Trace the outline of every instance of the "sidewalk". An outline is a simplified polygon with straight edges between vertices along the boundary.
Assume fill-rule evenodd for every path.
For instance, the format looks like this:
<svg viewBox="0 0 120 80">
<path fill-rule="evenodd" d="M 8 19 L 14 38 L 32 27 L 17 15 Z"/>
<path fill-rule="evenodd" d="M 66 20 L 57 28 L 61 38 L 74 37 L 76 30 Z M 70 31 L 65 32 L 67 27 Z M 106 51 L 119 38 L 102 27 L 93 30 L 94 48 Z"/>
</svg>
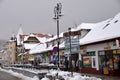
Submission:
<svg viewBox="0 0 120 80">
<path fill-rule="evenodd" d="M 120 77 L 107 76 L 103 75 L 91 74 L 89 74 L 77 72 L 75 73 L 80 73 L 81 75 L 91 77 L 95 77 L 99 78 L 103 80 L 120 80 Z M 30 70 L 30 72 L 26 70 L 22 69 L 24 70 L 12 68 L 5 68 L 7 69 L 11 69 L 16 72 L 24 74 L 24 75 L 29 77 L 33 77 L 39 74 L 32 72 L 32 70 Z M 46 71 L 48 71 L 47 69 Z M 36 72 L 36 71 L 35 70 L 35 72 Z"/>
<path fill-rule="evenodd" d="M 103 80 L 120 80 L 120 75 L 119 77 L 113 76 L 109 76 L 101 75 L 93 74 L 89 74 L 81 73 L 81 74 L 94 77 L 101 78 Z"/>
</svg>

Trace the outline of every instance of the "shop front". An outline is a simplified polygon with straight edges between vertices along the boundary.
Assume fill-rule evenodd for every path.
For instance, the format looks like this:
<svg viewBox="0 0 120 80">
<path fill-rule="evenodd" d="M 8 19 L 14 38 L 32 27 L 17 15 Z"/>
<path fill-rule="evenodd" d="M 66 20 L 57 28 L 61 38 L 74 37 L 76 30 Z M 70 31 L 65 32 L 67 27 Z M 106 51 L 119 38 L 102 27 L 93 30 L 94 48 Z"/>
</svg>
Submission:
<svg viewBox="0 0 120 80">
<path fill-rule="evenodd" d="M 99 72 L 100 71 L 96 70 L 96 59 L 95 55 L 96 57 L 95 51 L 89 51 L 91 52 L 86 52 L 86 54 L 81 54 L 82 58 L 82 67 L 81 72 L 86 73 L 99 74 Z"/>
<path fill-rule="evenodd" d="M 99 56 L 99 67 L 102 75 L 103 73 L 104 75 L 104 71 L 103 70 L 105 66 L 106 68 L 106 65 L 109 71 L 109 75 L 115 76 L 119 76 L 120 74 L 120 50 L 118 49 L 113 49 L 115 50 L 110 50 L 100 51 L 98 52 Z"/>
</svg>

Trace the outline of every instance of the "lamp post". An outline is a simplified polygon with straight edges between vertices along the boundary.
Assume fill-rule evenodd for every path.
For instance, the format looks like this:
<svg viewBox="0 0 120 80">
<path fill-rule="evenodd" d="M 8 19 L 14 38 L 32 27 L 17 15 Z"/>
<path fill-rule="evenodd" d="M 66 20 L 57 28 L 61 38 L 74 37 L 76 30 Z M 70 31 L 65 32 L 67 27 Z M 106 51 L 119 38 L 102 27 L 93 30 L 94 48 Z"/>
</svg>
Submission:
<svg viewBox="0 0 120 80">
<path fill-rule="evenodd" d="M 72 54 L 71 47 L 71 28 L 68 28 L 69 36 L 69 42 L 70 44 L 69 43 L 70 47 L 69 59 L 70 65 L 72 68 L 71 67 L 72 72 L 71 70 L 71 76 L 73 76 L 73 70 L 72 59 L 71 52 Z"/>
<path fill-rule="evenodd" d="M 70 66 L 72 66 L 72 62 L 71 53 L 72 52 L 71 49 L 71 28 L 68 28 L 69 36 L 69 50 L 70 50 L 69 54 L 69 58 Z"/>
<path fill-rule="evenodd" d="M 58 69 L 59 67 L 59 19 L 62 15 L 61 14 L 62 4 L 61 3 L 57 3 L 57 4 L 54 8 L 54 13 L 55 15 L 53 19 L 57 21 L 57 40 L 58 52 Z"/>
</svg>

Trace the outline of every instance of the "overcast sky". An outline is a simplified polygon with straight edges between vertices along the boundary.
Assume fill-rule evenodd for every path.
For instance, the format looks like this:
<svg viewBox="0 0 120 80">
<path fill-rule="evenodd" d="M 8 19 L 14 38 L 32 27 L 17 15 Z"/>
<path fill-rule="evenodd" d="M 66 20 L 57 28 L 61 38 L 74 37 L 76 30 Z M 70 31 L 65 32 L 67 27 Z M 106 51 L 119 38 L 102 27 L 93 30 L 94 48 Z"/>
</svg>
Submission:
<svg viewBox="0 0 120 80">
<path fill-rule="evenodd" d="M 13 32 L 14 32 L 16 35 L 20 26 L 21 26 L 25 34 L 32 33 L 47 33 L 55 35 L 57 33 L 56 26 L 56 22 L 52 19 L 54 16 L 54 5 L 55 7 L 57 2 L 61 2 L 62 4 L 62 12 L 64 16 L 60 19 L 60 32 L 62 32 L 67 31 L 68 27 L 75 27 L 75 24 L 78 25 L 82 23 L 93 23 L 102 21 L 107 19 L 113 17 L 120 12 L 120 0 L 58 0 L 60 1 L 56 0 L 0 0 L 0 39 L 9 39 Z M 20 25 L 21 24 L 23 25 Z"/>
</svg>

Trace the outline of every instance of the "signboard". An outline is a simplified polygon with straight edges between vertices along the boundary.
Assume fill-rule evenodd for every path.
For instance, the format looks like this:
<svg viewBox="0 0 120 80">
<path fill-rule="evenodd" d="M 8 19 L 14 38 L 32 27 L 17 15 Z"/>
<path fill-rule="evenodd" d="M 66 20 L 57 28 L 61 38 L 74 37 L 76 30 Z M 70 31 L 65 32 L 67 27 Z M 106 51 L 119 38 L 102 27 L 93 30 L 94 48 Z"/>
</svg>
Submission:
<svg viewBox="0 0 120 80">
<path fill-rule="evenodd" d="M 104 50 L 110 50 L 111 48 L 111 46 L 106 46 L 105 45 Z"/>
<path fill-rule="evenodd" d="M 71 50 L 72 52 L 78 52 L 79 51 L 79 46 L 81 45 L 79 44 L 79 38 L 77 37 L 77 38 L 71 38 L 71 39 L 67 38 L 65 39 L 65 48 L 66 50 L 70 50 L 70 45 L 71 45 Z M 70 40 L 71 40 L 71 41 Z M 71 43 L 70 43 L 71 42 Z"/>
<path fill-rule="evenodd" d="M 81 31 L 74 31 L 70 32 L 66 32 L 62 35 L 65 37 L 74 36 L 82 34 L 79 32 Z"/>
<path fill-rule="evenodd" d="M 53 50 L 54 52 L 58 52 L 58 47 L 54 47 Z"/>
</svg>

